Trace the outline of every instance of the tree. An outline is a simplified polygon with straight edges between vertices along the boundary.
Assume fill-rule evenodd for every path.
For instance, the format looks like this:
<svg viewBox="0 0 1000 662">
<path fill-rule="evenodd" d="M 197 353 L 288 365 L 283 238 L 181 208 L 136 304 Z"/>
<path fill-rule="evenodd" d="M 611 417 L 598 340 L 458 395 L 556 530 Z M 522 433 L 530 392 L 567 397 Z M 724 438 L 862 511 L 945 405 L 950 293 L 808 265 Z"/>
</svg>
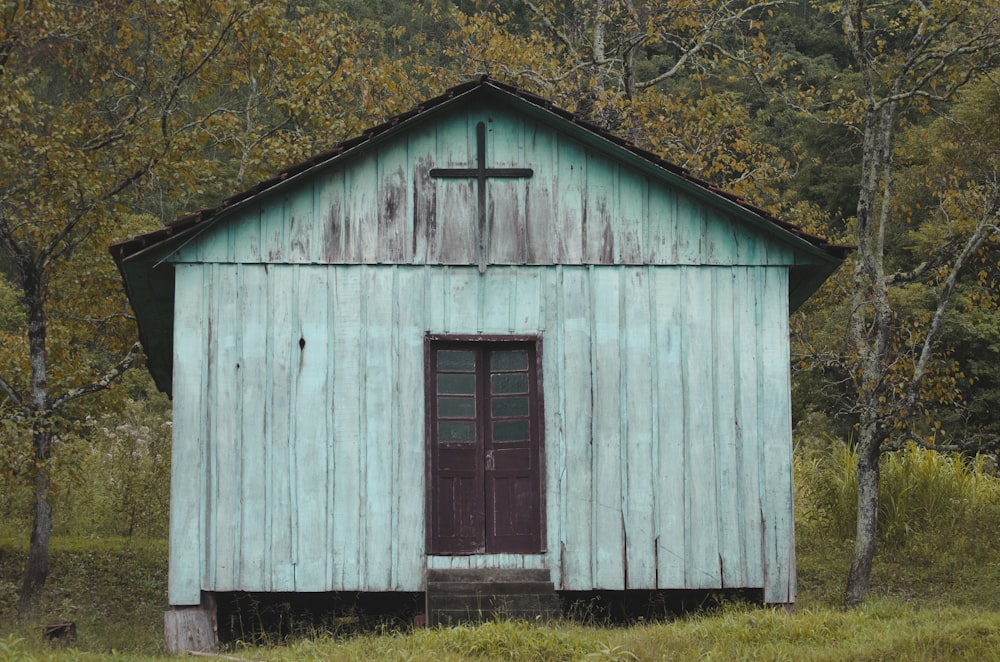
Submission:
<svg viewBox="0 0 1000 662">
<path fill-rule="evenodd" d="M 701 177 L 764 205 L 776 196 L 775 184 L 787 175 L 789 163 L 752 136 L 753 110 L 745 101 L 745 85 L 732 63 L 759 60 L 766 56 L 761 26 L 771 10 L 786 0 L 604 0 L 593 3 L 567 3 L 554 0 L 517 0 L 511 9 L 493 8 L 475 13 L 451 12 L 456 25 L 445 49 L 451 70 L 493 76 L 540 94 L 585 119 L 697 173 Z"/>
<path fill-rule="evenodd" d="M 855 543 L 845 598 L 848 607 L 861 603 L 868 591 L 877 530 L 879 463 L 882 454 L 906 441 L 933 446 L 919 426 L 924 417 L 918 415 L 930 402 L 957 397 L 953 386 L 941 391 L 933 376 L 948 372 L 935 359 L 945 316 L 951 308 L 958 279 L 985 242 L 997 233 L 998 193 L 996 175 L 955 170 L 945 179 L 927 179 L 934 203 L 904 214 L 898 195 L 897 181 L 905 154 L 900 153 L 902 128 L 919 124 L 928 113 L 951 116 L 957 92 L 995 67 L 1000 47 L 1000 7 L 995 2 L 898 0 L 877 3 L 866 0 L 842 0 L 820 3 L 821 8 L 836 16 L 851 56 L 852 71 L 794 96 L 792 102 L 818 120 L 847 127 L 860 143 L 860 179 L 852 235 L 857 247 L 851 277 L 848 328 L 850 372 L 854 379 L 853 411 L 857 419 L 856 445 L 859 493 Z M 893 252 L 886 238 L 902 231 L 908 220 L 926 234 L 936 227 L 943 242 L 917 262 Z M 908 284 L 930 283 L 930 309 L 925 323 L 904 328 L 902 293 Z"/>
</svg>

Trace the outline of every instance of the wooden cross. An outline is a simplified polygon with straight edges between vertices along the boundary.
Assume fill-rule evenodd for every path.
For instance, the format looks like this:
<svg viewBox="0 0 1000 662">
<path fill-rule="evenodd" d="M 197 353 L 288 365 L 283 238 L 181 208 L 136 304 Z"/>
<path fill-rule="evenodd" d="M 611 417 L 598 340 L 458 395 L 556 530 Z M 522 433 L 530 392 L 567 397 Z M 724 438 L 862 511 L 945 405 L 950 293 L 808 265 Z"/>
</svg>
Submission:
<svg viewBox="0 0 1000 662">
<path fill-rule="evenodd" d="M 485 123 L 479 122 L 476 127 L 477 139 L 477 165 L 473 168 L 434 168 L 430 170 L 429 175 L 434 178 L 476 178 L 477 182 L 478 210 L 478 263 L 480 274 L 486 271 L 488 224 L 486 205 L 486 178 L 525 178 L 533 176 L 533 170 L 529 168 L 486 168 L 486 128 Z"/>
</svg>

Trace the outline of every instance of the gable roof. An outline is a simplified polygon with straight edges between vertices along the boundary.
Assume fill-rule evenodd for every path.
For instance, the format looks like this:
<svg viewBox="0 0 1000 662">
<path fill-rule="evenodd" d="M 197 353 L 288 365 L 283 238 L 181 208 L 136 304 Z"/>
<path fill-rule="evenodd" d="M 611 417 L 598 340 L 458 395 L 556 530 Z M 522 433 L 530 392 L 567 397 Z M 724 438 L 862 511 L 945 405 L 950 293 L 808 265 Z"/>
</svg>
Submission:
<svg viewBox="0 0 1000 662">
<path fill-rule="evenodd" d="M 268 195 L 323 168 L 369 149 L 427 119 L 474 99 L 506 103 L 542 122 L 557 126 L 585 145 L 613 156 L 711 206 L 722 207 L 763 234 L 769 235 L 807 255 L 809 264 L 794 267 L 796 275 L 790 285 L 790 303 L 793 310 L 806 299 L 840 263 L 850 250 L 781 220 L 766 211 L 695 176 L 686 170 L 524 90 L 482 77 L 449 89 L 445 93 L 306 160 L 287 167 L 280 174 L 225 199 L 217 206 L 201 210 L 178 219 L 160 229 L 111 246 L 110 251 L 123 278 L 127 293 L 137 316 L 140 338 L 146 350 L 150 370 L 160 389 L 169 392 L 172 352 L 173 300 L 173 267 L 165 258 L 204 232 Z"/>
</svg>

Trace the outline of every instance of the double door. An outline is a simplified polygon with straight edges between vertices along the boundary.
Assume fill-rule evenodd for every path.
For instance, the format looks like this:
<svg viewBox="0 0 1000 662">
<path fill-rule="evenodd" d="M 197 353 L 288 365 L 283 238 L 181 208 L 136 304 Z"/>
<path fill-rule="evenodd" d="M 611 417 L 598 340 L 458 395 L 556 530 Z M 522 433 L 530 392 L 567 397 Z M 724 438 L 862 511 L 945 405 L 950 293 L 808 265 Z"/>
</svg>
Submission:
<svg viewBox="0 0 1000 662">
<path fill-rule="evenodd" d="M 429 553 L 444 555 L 499 553 L 536 553 L 542 551 L 542 476 L 541 404 L 537 360 L 537 340 L 498 339 L 469 341 L 444 339 L 427 342 L 427 455 L 428 483 L 427 540 Z"/>
</svg>

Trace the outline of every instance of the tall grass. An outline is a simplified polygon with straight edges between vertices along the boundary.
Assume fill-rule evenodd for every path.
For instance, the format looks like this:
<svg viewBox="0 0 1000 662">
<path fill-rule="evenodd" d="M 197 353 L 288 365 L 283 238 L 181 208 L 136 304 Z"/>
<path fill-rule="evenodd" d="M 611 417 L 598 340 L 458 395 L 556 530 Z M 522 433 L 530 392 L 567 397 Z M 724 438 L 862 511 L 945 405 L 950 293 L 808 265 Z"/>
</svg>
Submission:
<svg viewBox="0 0 1000 662">
<path fill-rule="evenodd" d="M 978 540 L 987 535 L 994 538 L 1000 524 L 1000 479 L 989 470 L 986 458 L 979 456 L 971 458 L 955 453 L 942 453 L 909 445 L 901 451 L 885 454 L 880 462 L 879 517 L 878 540 L 883 549 L 901 549 L 919 542 L 936 544 L 939 549 L 951 549 L 958 538 Z M 856 453 L 845 444 L 837 444 L 824 455 L 815 453 L 797 458 L 798 507 L 800 518 L 813 532 L 846 540 L 854 536 L 857 507 Z"/>
</svg>

